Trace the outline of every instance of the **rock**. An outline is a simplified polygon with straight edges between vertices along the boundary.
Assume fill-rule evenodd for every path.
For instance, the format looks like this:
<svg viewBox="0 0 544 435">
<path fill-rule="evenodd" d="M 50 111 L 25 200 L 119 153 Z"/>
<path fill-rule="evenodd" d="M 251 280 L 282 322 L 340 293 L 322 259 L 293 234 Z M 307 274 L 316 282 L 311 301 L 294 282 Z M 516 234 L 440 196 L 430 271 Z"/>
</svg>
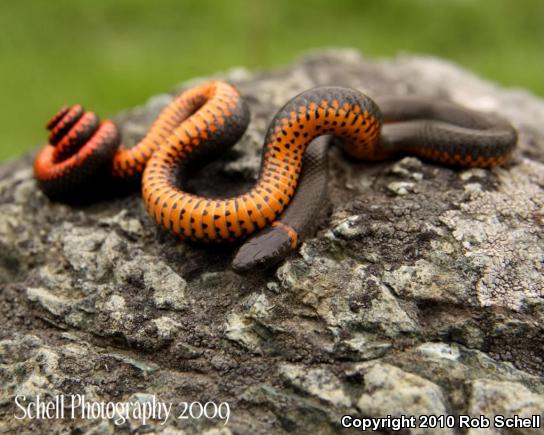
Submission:
<svg viewBox="0 0 544 435">
<path fill-rule="evenodd" d="M 42 288 L 35 288 L 29 287 L 27 290 L 27 296 L 29 301 L 36 302 L 52 314 L 56 316 L 59 316 L 69 309 L 66 301 L 54 295 L 47 290 Z"/>
<path fill-rule="evenodd" d="M 292 96 L 312 86 L 333 84 L 355 87 L 373 96 L 411 93 L 449 99 L 476 109 L 500 112 L 511 119 L 521 138 L 513 161 L 503 168 L 454 170 L 408 156 L 377 163 L 354 163 L 336 150 L 330 152 L 329 215 L 317 218 L 318 230 L 293 256 L 275 270 L 239 277 L 229 268 L 236 246 L 213 247 L 184 243 L 160 230 L 149 217 L 137 193 L 76 208 L 50 201 L 39 191 L 32 176 L 30 155 L 0 167 L 0 336 L 0 432 L 78 432 L 85 433 L 146 432 L 163 433 L 338 433 L 342 415 L 383 417 L 389 414 L 497 415 L 543 413 L 544 378 L 544 126 L 544 102 L 524 91 L 501 89 L 444 60 L 407 56 L 373 62 L 348 49 L 316 52 L 281 70 L 253 73 L 238 69 L 215 76 L 232 81 L 248 99 L 253 121 L 239 144 L 190 182 L 193 189 L 207 195 L 225 195 L 247 188 L 257 177 L 262 142 L 270 117 Z M 231 412 L 227 426 L 220 418 L 138 422 L 133 420 L 120 426 L 110 420 L 30 421 L 15 419 L 17 393 L 30 397 L 81 394 L 91 401 L 147 403 L 154 395 L 180 412 L 179 402 L 228 402 Z M 165 93 L 115 117 L 128 144 L 136 142 L 173 95 Z M 179 91 L 205 78 L 179 85 Z M 426 433 L 420 427 L 410 433 Z"/>
<path fill-rule="evenodd" d="M 347 358 L 357 361 L 375 359 L 383 356 L 390 350 L 392 346 L 391 342 L 377 339 L 373 334 L 354 333 L 352 338 L 339 342 L 338 347 L 336 351 L 338 355 L 345 353 Z"/>
<path fill-rule="evenodd" d="M 470 400 L 469 409 L 470 415 L 485 415 L 492 420 L 497 416 L 504 418 L 512 418 L 515 416 L 522 418 L 530 418 L 533 416 L 544 416 L 544 395 L 538 395 L 533 393 L 525 387 L 515 383 L 494 381 L 485 379 L 481 380 L 476 380 L 472 385 L 472 394 Z M 491 434 L 496 433 L 490 428 L 478 428 L 472 429 L 467 433 L 473 435 L 478 435 Z M 526 428 L 521 428 L 515 431 L 516 433 L 529 435 L 535 433 L 534 429 Z"/>
<path fill-rule="evenodd" d="M 442 274 L 445 267 L 443 264 L 437 265 L 422 259 L 416 261 L 413 266 L 404 265 L 392 271 L 384 273 L 384 282 L 394 290 L 396 294 L 404 298 L 423 301 L 427 300 L 456 302 L 469 300 L 466 289 L 462 282 L 458 281 L 450 281 L 450 276 Z M 449 247 L 441 245 L 441 252 L 447 252 Z"/>
<path fill-rule="evenodd" d="M 410 182 L 392 182 L 387 185 L 388 189 L 393 193 L 397 195 L 406 195 L 409 193 L 414 191 L 414 187 L 415 187 L 414 183 Z"/>
<path fill-rule="evenodd" d="M 392 166 L 389 172 L 397 175 L 402 178 L 416 180 L 414 181 L 419 181 L 423 178 L 423 174 L 420 171 L 422 167 L 422 162 L 418 158 L 412 157 L 405 157 L 397 163 Z"/>
<path fill-rule="evenodd" d="M 397 417 L 404 415 L 418 417 L 424 415 L 448 416 L 445 399 L 441 390 L 437 385 L 423 378 L 406 372 L 388 364 L 377 364 L 373 362 L 360 365 L 357 369 L 363 373 L 364 379 L 364 391 L 357 403 L 357 407 L 364 416 L 378 418 L 390 415 Z M 412 429 L 408 432 L 415 434 L 452 434 L 454 430 L 447 428 Z"/>
<path fill-rule="evenodd" d="M 536 304 L 541 304 L 544 296 L 544 280 L 543 267 L 544 249 L 539 239 L 540 216 L 544 207 L 544 196 L 541 189 L 544 184 L 544 172 L 541 164 L 525 161 L 507 171 L 503 169 L 496 169 L 498 187 L 493 191 L 472 191 L 469 200 L 462 203 L 459 210 L 448 210 L 439 218 L 451 230 L 454 238 L 461 244 L 468 262 L 467 266 L 479 270 L 479 275 L 475 288 L 479 306 L 497 305 L 521 312 Z M 510 219 L 518 220 L 516 225 L 512 227 Z"/>
<path fill-rule="evenodd" d="M 280 367 L 280 375 L 286 380 L 288 384 L 309 394 L 333 406 L 342 407 L 347 407 L 351 405 L 351 400 L 344 392 L 341 382 L 331 373 L 324 369 L 310 369 L 290 364 L 285 364 Z"/>
</svg>

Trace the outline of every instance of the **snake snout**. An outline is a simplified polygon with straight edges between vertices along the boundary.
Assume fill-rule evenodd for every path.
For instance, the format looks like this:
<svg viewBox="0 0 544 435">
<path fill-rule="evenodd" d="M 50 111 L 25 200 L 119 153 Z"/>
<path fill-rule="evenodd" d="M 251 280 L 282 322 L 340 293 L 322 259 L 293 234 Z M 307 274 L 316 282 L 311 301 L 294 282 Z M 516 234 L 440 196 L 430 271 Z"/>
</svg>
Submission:
<svg viewBox="0 0 544 435">
<path fill-rule="evenodd" d="M 233 260 L 232 265 L 233 269 L 237 272 L 246 272 L 252 270 L 265 270 L 273 266 L 285 258 L 292 250 L 292 243 L 289 235 L 282 227 L 269 227 L 248 240 L 238 251 Z"/>
</svg>

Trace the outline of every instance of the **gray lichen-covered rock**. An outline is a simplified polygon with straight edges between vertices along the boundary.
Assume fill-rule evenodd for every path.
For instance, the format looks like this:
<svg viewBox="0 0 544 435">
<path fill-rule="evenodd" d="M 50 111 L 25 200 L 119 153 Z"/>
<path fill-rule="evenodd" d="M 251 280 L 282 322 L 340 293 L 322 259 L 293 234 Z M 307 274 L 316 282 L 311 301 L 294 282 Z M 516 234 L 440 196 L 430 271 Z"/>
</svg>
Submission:
<svg viewBox="0 0 544 435">
<path fill-rule="evenodd" d="M 374 164 L 353 162 L 332 149 L 329 214 L 322 217 L 317 233 L 277 270 L 240 277 L 229 268 L 235 246 L 216 248 L 183 243 L 154 225 L 137 193 L 80 207 L 50 202 L 38 189 L 32 177 L 31 155 L 0 168 L 0 432 L 43 433 L 47 431 L 87 433 L 142 432 L 230 434 L 235 433 L 333 433 L 341 431 L 341 416 L 380 417 L 390 415 L 543 415 L 544 406 L 544 102 L 523 91 L 498 88 L 449 63 L 435 59 L 405 56 L 373 62 L 352 51 L 317 52 L 284 69 L 254 74 L 240 68 L 217 76 L 232 81 L 247 99 L 253 113 L 250 128 L 236 148 L 203 170 L 204 174 L 191 182 L 191 188 L 208 195 L 222 195 L 246 189 L 257 177 L 262 137 L 274 112 L 295 94 L 315 85 L 351 85 L 373 96 L 412 93 L 450 99 L 473 108 L 499 112 L 510 119 L 519 131 L 519 149 L 506 168 L 453 170 L 408 157 Z M 184 411 L 180 402 L 229 402 L 231 413 L 227 426 L 222 419 L 193 418 L 143 422 L 133 419 L 120 424 L 108 419 L 44 420 L 16 419 L 15 396 L 51 398 L 58 395 L 83 394 L 90 401 L 149 403 L 154 399 L 173 404 L 176 415 Z M 136 142 L 172 96 L 166 93 L 116 117 L 128 144 Z M 439 433 L 460 433 L 457 429 L 445 428 Z M 427 433 L 418 427 L 409 433 Z"/>
<path fill-rule="evenodd" d="M 393 415 L 420 416 L 425 415 L 446 416 L 448 413 L 442 391 L 437 385 L 424 378 L 404 371 L 388 364 L 371 362 L 362 364 L 356 368 L 363 372 L 364 391 L 356 405 L 363 415 L 379 417 Z M 452 428 L 421 428 L 417 430 L 412 433 L 449 434 L 454 433 Z"/>
</svg>

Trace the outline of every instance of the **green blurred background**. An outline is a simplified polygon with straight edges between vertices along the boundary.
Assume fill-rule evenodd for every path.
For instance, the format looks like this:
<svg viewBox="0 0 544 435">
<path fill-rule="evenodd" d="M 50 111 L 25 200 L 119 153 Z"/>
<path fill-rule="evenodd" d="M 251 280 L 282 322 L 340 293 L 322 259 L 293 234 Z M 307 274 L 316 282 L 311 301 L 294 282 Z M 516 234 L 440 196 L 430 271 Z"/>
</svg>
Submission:
<svg viewBox="0 0 544 435">
<path fill-rule="evenodd" d="M 118 111 L 144 102 L 149 96 L 169 90 L 182 80 L 241 65 L 256 69 L 289 63 L 305 50 L 320 47 L 341 46 L 359 48 L 366 56 L 390 56 L 400 52 L 424 53 L 448 58 L 486 77 L 507 86 L 524 87 L 544 96 L 544 55 L 544 0 L 223 0 L 54 0 L 4 1 L 0 4 L 0 78 L 3 98 L 0 108 L 0 160 L 10 158 L 34 147 L 45 140 L 44 123 L 62 104 L 80 102 L 105 118 Z"/>
</svg>

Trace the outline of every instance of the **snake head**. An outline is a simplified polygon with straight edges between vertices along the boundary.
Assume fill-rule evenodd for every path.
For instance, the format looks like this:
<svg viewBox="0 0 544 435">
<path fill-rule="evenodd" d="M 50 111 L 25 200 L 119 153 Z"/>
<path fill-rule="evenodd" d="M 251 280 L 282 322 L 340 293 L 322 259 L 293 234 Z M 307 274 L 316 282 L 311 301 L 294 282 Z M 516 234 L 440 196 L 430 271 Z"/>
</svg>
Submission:
<svg viewBox="0 0 544 435">
<path fill-rule="evenodd" d="M 246 272 L 254 270 L 265 270 L 277 264 L 290 254 L 294 248 L 290 234 L 282 226 L 276 226 L 272 227 L 268 227 L 251 238 L 239 249 L 234 258 L 232 264 L 233 269 L 237 272 Z"/>
</svg>

